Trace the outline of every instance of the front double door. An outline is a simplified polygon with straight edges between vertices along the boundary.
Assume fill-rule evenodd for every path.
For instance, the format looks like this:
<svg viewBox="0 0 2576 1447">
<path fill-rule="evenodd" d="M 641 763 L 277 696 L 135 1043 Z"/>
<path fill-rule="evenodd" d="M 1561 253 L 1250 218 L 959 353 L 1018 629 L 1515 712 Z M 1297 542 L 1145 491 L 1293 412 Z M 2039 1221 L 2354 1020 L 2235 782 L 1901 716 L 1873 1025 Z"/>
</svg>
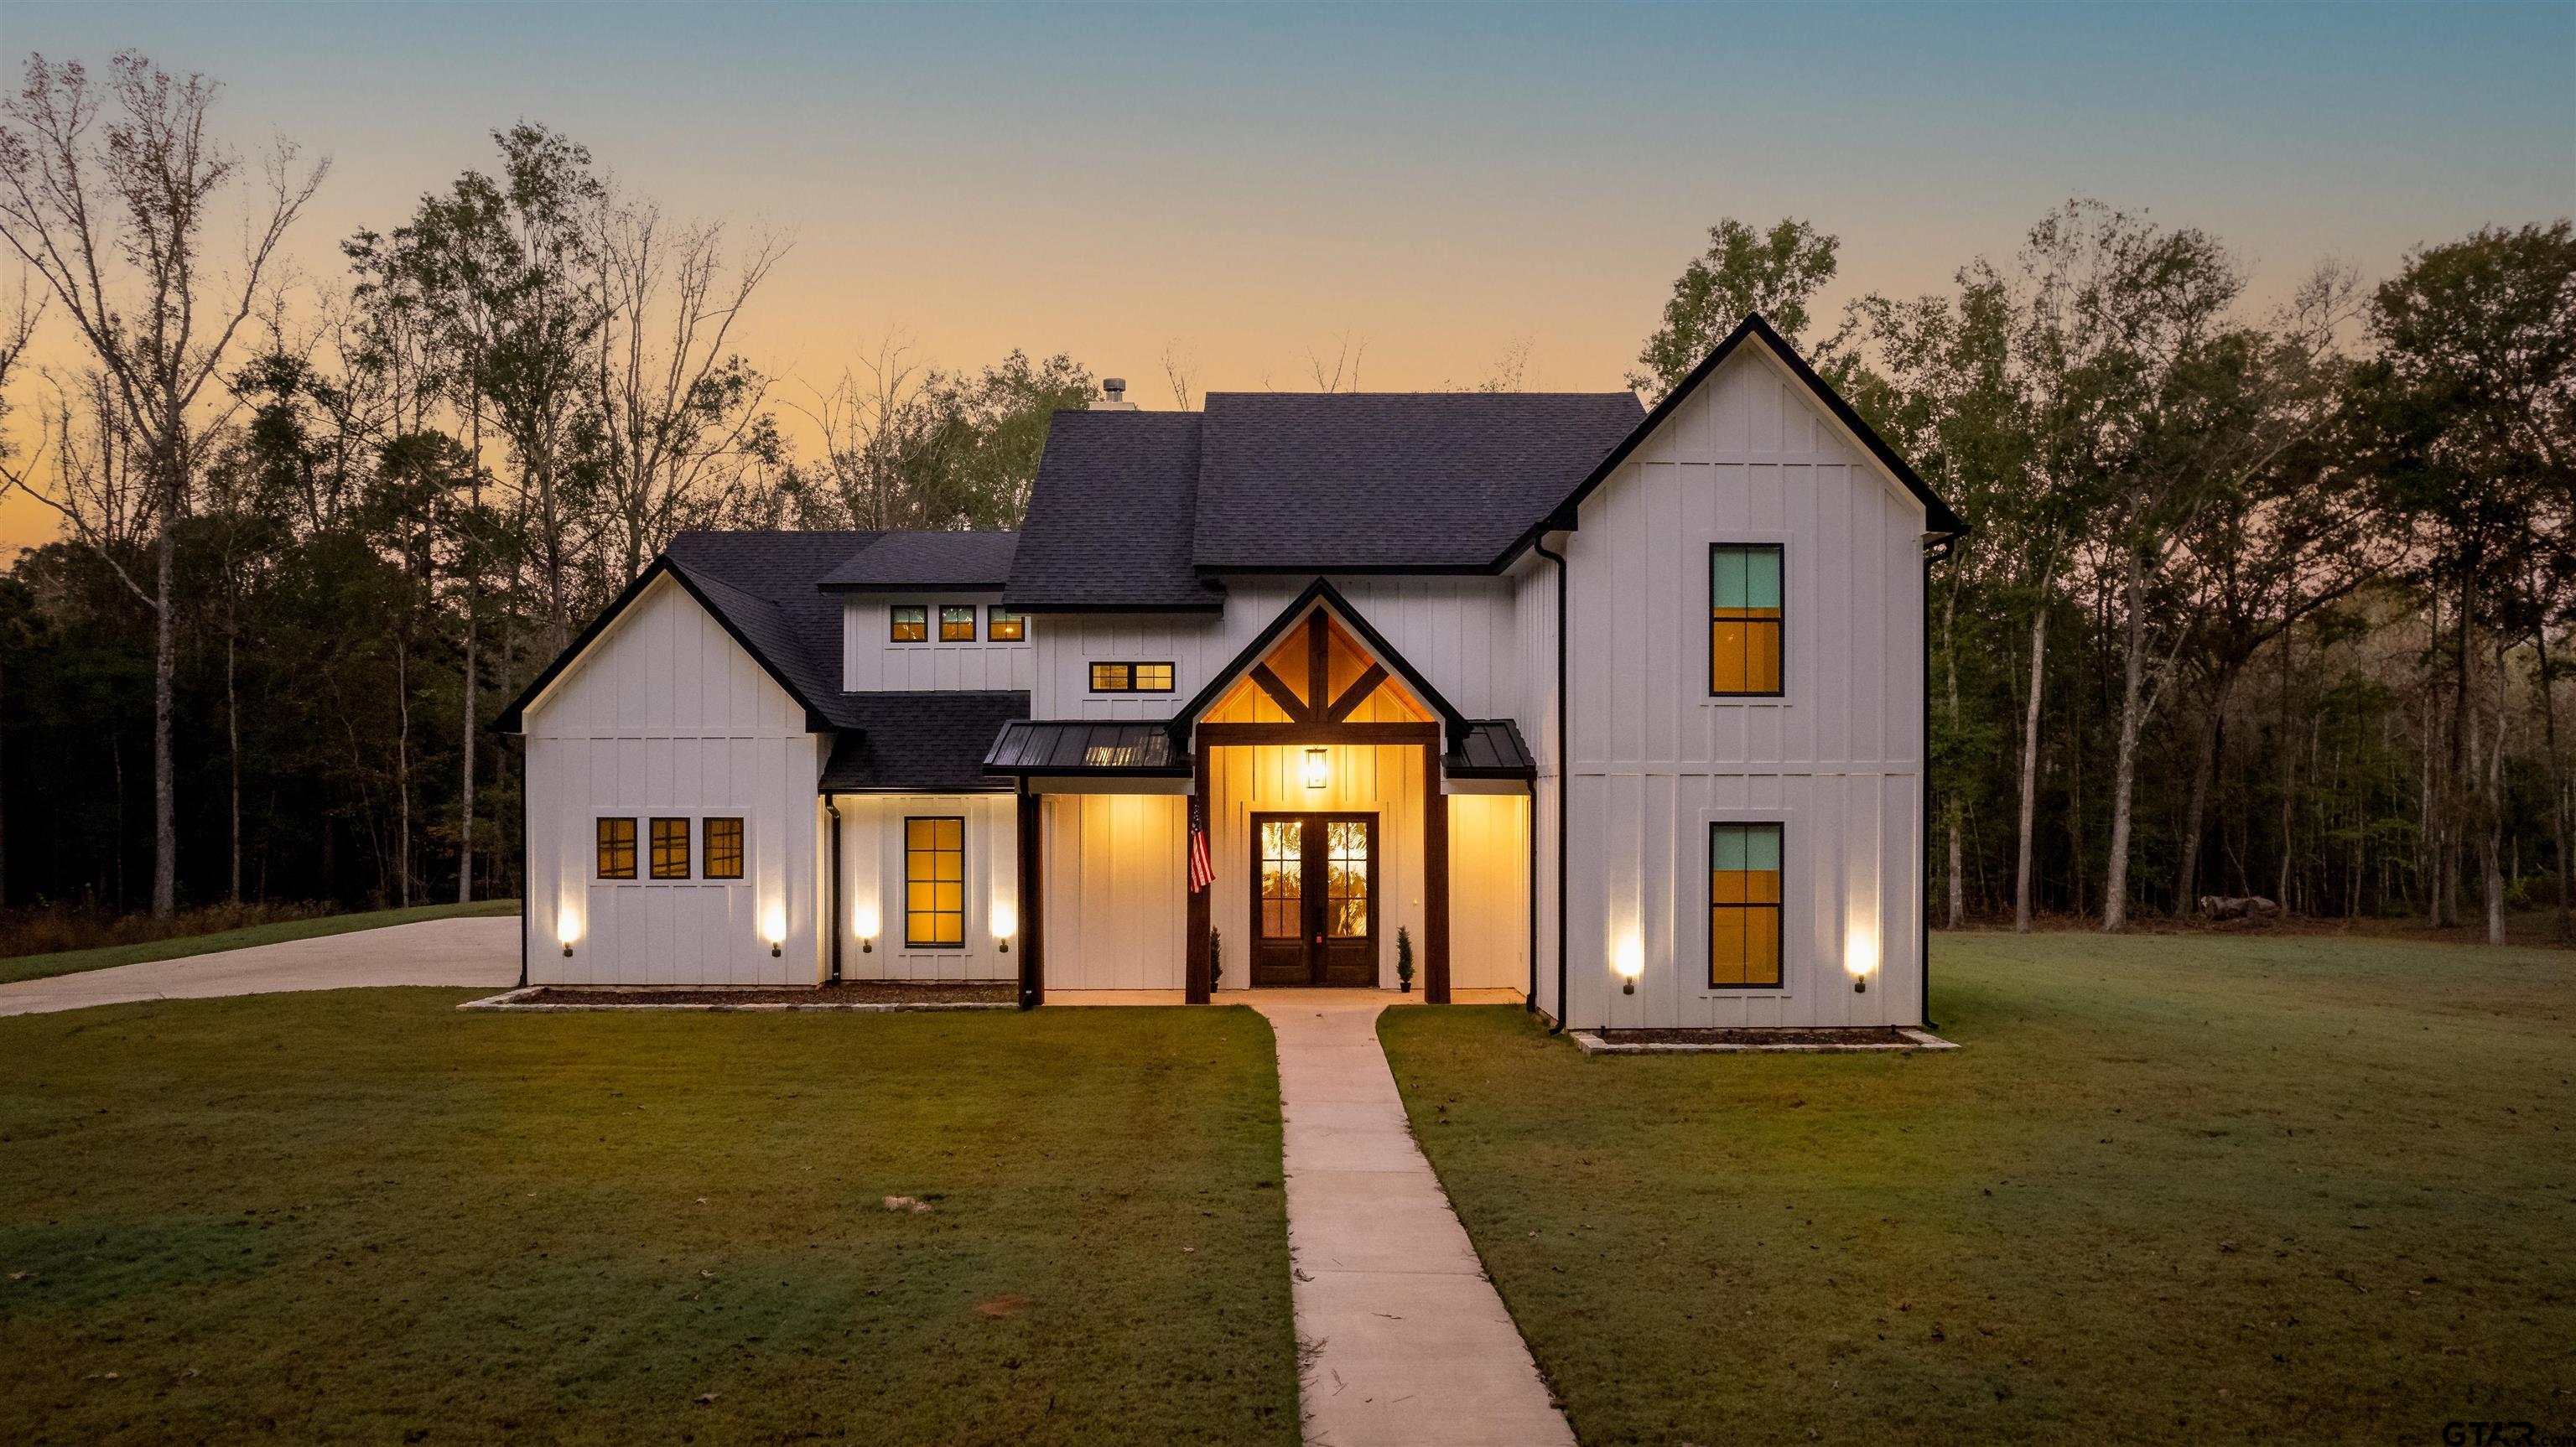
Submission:
<svg viewBox="0 0 2576 1447">
<path fill-rule="evenodd" d="M 1378 983 L 1378 884 L 1377 815 L 1369 813 L 1254 814 L 1251 818 L 1254 844 L 1252 866 L 1253 939 L 1250 982 L 1255 987 L 1292 986 L 1375 987 Z"/>
</svg>

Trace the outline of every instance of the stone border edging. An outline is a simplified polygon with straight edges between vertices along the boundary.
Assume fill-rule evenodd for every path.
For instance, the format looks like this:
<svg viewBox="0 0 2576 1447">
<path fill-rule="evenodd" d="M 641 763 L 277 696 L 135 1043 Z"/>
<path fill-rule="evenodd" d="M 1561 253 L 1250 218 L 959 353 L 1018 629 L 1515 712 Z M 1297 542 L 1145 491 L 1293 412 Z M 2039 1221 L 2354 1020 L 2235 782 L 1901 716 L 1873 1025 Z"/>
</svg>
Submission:
<svg viewBox="0 0 2576 1447">
<path fill-rule="evenodd" d="M 538 985 L 459 1004 L 459 1011 L 535 1013 L 560 1012 L 858 1012 L 891 1013 L 1018 1010 L 1018 1004 L 1007 1002 L 749 1002 L 738 1004 L 703 1002 L 589 1004 L 570 1002 L 531 1003 L 527 998 L 551 987 Z"/>
<path fill-rule="evenodd" d="M 1566 1032 L 1587 1054 L 1742 1053 L 1852 1053 L 1956 1050 L 1963 1047 L 1919 1029 L 1898 1027 L 1908 1043 L 1864 1044 L 1819 1042 L 1814 1044 L 1781 1043 L 1763 1044 L 1727 1043 L 1613 1043 L 1590 1031 Z"/>
</svg>

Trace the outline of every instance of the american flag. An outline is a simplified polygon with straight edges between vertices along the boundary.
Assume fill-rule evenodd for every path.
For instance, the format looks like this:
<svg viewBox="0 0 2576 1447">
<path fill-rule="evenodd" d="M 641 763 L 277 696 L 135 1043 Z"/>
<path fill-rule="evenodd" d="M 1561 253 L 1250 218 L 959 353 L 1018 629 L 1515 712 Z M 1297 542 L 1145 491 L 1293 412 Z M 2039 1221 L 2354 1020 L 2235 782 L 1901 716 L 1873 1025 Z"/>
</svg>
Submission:
<svg viewBox="0 0 2576 1447">
<path fill-rule="evenodd" d="M 1207 889 L 1213 883 L 1214 873 L 1207 838 L 1201 822 L 1193 817 L 1188 868 L 1189 889 L 1194 893 Z"/>
</svg>

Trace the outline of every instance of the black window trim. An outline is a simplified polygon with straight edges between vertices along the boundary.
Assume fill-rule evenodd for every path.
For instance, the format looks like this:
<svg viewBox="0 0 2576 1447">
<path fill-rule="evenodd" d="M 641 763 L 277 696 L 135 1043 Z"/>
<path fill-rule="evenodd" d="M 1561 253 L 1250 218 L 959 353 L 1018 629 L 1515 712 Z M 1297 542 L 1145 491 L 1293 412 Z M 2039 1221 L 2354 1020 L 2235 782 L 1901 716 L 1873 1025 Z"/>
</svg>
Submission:
<svg viewBox="0 0 2576 1447">
<path fill-rule="evenodd" d="M 1788 821 L 1777 818 L 1715 818 L 1706 820 L 1703 835 L 1703 887 L 1705 915 L 1711 935 L 1703 940 L 1701 978 L 1702 988 L 1713 991 L 1788 991 L 1789 979 L 1786 929 L 1787 903 Z M 1713 966 L 1713 915 L 1720 903 L 1714 899 L 1714 863 L 1715 833 L 1721 828 L 1742 828 L 1749 827 L 1769 827 L 1777 832 L 1781 848 L 1780 884 L 1782 899 L 1771 907 L 1777 914 L 1778 979 L 1769 983 L 1749 982 L 1719 983 L 1710 978 Z"/>
<path fill-rule="evenodd" d="M 1707 697 L 1717 699 L 1785 699 L 1788 695 L 1787 601 L 1788 593 L 1787 545 L 1783 542 L 1750 540 L 1730 541 L 1721 539 L 1710 542 L 1704 578 L 1712 594 L 1702 607 L 1703 623 L 1713 627 L 1714 560 L 1721 550 L 1769 549 L 1780 556 L 1780 616 L 1777 627 L 1780 642 L 1779 686 L 1772 690 L 1721 690 L 1716 687 L 1715 660 L 1707 635 L 1703 635 L 1702 658 L 1707 680 Z"/>
<path fill-rule="evenodd" d="M 747 817 L 742 815 L 698 815 L 700 855 L 698 863 L 699 877 L 709 881 L 737 882 L 747 878 L 749 846 Z M 713 847 L 713 826 L 719 822 L 730 822 L 737 826 L 735 873 L 717 874 L 711 871 L 716 854 Z"/>
<path fill-rule="evenodd" d="M 931 605 L 917 603 L 911 604 L 895 603 L 889 605 L 889 623 L 888 642 L 904 644 L 924 643 L 934 641 L 931 629 Z M 908 610 L 918 610 L 922 616 L 923 637 L 914 640 L 900 637 L 897 631 L 902 623 L 901 614 Z"/>
<path fill-rule="evenodd" d="M 942 603 L 934 606 L 936 630 L 932 636 L 932 641 L 943 643 L 968 643 L 984 641 L 980 629 L 980 610 L 976 604 Z M 953 609 L 967 614 L 966 625 L 970 629 L 969 637 L 953 639 L 946 636 L 946 614 Z"/>
<path fill-rule="evenodd" d="M 1131 693 L 1170 694 L 1176 692 L 1177 682 L 1176 662 L 1161 660 L 1090 660 L 1087 665 L 1090 670 L 1088 693 Z M 1152 667 L 1170 670 L 1171 681 L 1160 687 L 1149 687 L 1138 684 L 1137 669 Z M 1121 687 L 1106 688 L 1100 687 L 1097 670 L 1102 668 L 1116 668 L 1124 671 L 1125 684 Z"/>
<path fill-rule="evenodd" d="M 634 830 L 639 821 L 637 816 L 623 815 L 595 816 L 594 837 L 594 879 L 613 881 L 632 881 L 639 878 L 641 836 Z M 629 826 L 628 837 L 624 845 L 626 856 L 626 872 L 613 874 L 600 870 L 600 827 L 612 822 L 622 822 Z"/>
<path fill-rule="evenodd" d="M 686 815 L 648 815 L 644 837 L 641 842 L 645 853 L 646 877 L 652 881 L 668 883 L 695 879 L 696 860 L 693 847 L 694 817 Z M 659 863 L 650 857 L 656 845 L 652 837 L 654 827 L 665 823 L 676 823 L 682 826 L 679 833 L 683 854 L 680 873 L 663 874 Z"/>
<path fill-rule="evenodd" d="M 1027 641 L 1027 614 L 1014 611 L 999 603 L 984 604 L 984 642 L 1023 643 Z M 996 639 L 992 633 L 995 613 L 1005 614 L 1020 627 L 1020 636 L 1015 639 Z"/>
<path fill-rule="evenodd" d="M 903 836 L 905 929 L 903 949 L 908 950 L 966 950 L 966 921 L 970 912 L 967 896 L 966 861 L 968 855 L 966 821 L 963 815 L 905 815 Z M 959 827 L 960 906 L 958 912 L 960 922 L 959 939 L 956 943 L 916 942 L 912 937 L 912 911 L 910 903 L 910 825 L 915 822 L 945 822 L 954 821 Z M 946 912 L 933 910 L 933 915 Z"/>
</svg>

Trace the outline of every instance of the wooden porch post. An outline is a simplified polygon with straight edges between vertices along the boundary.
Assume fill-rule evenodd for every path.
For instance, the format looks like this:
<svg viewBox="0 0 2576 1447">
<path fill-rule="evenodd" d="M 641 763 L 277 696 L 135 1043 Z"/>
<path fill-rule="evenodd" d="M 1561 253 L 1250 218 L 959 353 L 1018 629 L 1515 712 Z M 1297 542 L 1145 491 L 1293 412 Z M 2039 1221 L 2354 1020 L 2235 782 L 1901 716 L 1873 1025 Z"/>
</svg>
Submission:
<svg viewBox="0 0 2576 1447">
<path fill-rule="evenodd" d="M 1185 983 L 1185 1001 L 1192 1004 L 1209 1004 L 1212 992 L 1210 941 L 1213 884 L 1205 889 L 1190 889 L 1188 856 L 1189 840 L 1185 829 L 1183 879 L 1187 897 L 1187 925 Z M 1210 854 L 1214 849 L 1211 821 L 1211 745 L 1201 739 L 1195 751 L 1194 785 L 1188 829 L 1208 829 Z"/>
<path fill-rule="evenodd" d="M 1018 785 L 1017 810 L 1018 858 L 1018 892 L 1020 923 L 1020 1005 L 1024 1010 L 1044 1004 L 1043 937 L 1043 880 L 1041 800 L 1024 779 Z"/>
<path fill-rule="evenodd" d="M 1425 966 L 1424 999 L 1427 1004 L 1451 1003 L 1449 959 L 1449 823 L 1446 799 L 1441 787 L 1443 743 L 1438 735 L 1423 746 L 1425 894 Z"/>
</svg>

